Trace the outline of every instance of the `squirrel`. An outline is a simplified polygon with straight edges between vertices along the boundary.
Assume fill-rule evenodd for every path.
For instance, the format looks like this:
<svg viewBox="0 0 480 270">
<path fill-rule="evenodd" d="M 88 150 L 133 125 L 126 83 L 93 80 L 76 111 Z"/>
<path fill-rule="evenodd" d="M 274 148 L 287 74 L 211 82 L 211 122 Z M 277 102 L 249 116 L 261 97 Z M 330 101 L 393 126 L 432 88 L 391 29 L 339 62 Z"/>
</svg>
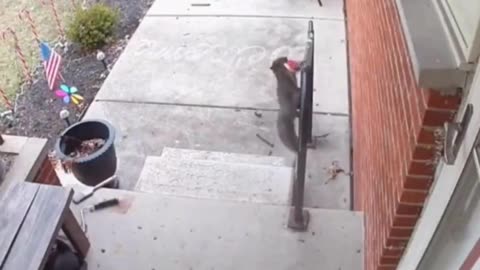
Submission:
<svg viewBox="0 0 480 270">
<path fill-rule="evenodd" d="M 270 68 L 273 72 L 277 81 L 277 96 L 280 108 L 277 120 L 277 129 L 279 137 L 282 142 L 287 148 L 296 153 L 299 149 L 298 142 L 298 137 L 295 131 L 295 126 L 294 122 L 298 115 L 297 109 L 299 108 L 300 104 L 301 91 L 300 90 L 297 83 L 296 73 L 300 68 L 300 64 L 285 57 L 280 57 L 274 60 Z"/>
</svg>

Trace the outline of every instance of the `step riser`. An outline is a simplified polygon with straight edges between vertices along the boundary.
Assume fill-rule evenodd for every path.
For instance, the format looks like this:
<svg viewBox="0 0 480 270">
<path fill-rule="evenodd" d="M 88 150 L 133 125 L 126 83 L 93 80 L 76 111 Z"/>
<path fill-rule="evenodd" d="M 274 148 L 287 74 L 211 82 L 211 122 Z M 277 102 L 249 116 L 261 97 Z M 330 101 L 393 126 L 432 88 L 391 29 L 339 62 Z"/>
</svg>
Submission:
<svg viewBox="0 0 480 270">
<path fill-rule="evenodd" d="M 292 169 L 287 167 L 231 163 L 207 160 L 184 160 L 161 157 L 147 157 L 145 164 L 136 188 L 137 191 L 167 195 L 182 196 L 196 198 L 272 204 L 288 205 L 292 180 Z"/>
</svg>

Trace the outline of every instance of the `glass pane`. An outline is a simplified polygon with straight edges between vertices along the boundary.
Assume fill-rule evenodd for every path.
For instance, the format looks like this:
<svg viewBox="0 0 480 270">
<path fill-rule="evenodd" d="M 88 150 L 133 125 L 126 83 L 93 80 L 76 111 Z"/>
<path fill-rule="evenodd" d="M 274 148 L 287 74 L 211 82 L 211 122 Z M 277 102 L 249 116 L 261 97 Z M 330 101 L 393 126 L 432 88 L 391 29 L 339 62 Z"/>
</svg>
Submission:
<svg viewBox="0 0 480 270">
<path fill-rule="evenodd" d="M 447 0 L 448 5 L 455 18 L 456 23 L 459 28 L 465 43 L 467 47 L 471 47 L 474 40 L 475 36 L 480 20 L 480 1 L 476 0 Z"/>
<path fill-rule="evenodd" d="M 470 156 L 461 177 L 439 226 L 419 266 L 418 270 L 448 270 L 459 269 L 474 246 L 477 241 L 480 237 L 480 177 L 473 155 Z"/>
</svg>

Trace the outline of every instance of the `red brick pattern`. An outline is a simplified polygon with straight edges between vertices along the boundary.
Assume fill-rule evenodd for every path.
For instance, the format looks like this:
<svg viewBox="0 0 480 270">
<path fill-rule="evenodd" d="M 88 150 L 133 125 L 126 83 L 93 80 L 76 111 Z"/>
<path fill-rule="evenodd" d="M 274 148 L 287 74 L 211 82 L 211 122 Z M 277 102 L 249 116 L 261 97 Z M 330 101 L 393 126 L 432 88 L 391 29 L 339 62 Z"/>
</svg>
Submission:
<svg viewBox="0 0 480 270">
<path fill-rule="evenodd" d="M 409 240 L 430 188 L 435 168 L 435 158 L 439 153 L 435 146 L 436 136 L 435 130 L 454 117 L 461 101 L 461 92 L 447 95 L 428 89 L 419 89 L 416 84 L 395 0 L 346 0 L 347 24 L 347 35 L 349 50 L 352 102 L 353 159 L 354 181 L 354 208 L 365 213 L 365 230 L 366 270 L 386 270 L 395 269 L 406 245 Z"/>
<path fill-rule="evenodd" d="M 40 166 L 39 170 L 34 179 L 34 182 L 38 183 L 54 185 L 61 185 L 58 177 L 53 167 L 49 158 L 45 157 L 44 161 L 42 161 L 42 165 Z"/>
</svg>

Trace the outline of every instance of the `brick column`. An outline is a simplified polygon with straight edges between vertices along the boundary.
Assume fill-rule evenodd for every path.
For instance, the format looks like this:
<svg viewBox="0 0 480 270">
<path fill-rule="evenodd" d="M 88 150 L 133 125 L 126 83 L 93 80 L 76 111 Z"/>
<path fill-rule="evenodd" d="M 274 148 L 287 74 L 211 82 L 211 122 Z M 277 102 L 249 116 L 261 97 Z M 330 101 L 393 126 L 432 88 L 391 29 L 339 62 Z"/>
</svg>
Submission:
<svg viewBox="0 0 480 270">
<path fill-rule="evenodd" d="M 441 145 L 442 141 L 440 130 L 444 122 L 453 119 L 461 101 L 461 91 L 446 96 L 430 89 L 421 89 L 416 84 L 395 0 L 346 0 L 347 24 L 347 36 L 349 48 L 350 72 L 352 103 L 353 160 L 354 182 L 354 208 L 365 213 L 365 230 L 366 270 L 386 270 L 395 269 L 409 240 L 431 186 L 436 160 L 441 153 L 436 146 Z"/>
</svg>

